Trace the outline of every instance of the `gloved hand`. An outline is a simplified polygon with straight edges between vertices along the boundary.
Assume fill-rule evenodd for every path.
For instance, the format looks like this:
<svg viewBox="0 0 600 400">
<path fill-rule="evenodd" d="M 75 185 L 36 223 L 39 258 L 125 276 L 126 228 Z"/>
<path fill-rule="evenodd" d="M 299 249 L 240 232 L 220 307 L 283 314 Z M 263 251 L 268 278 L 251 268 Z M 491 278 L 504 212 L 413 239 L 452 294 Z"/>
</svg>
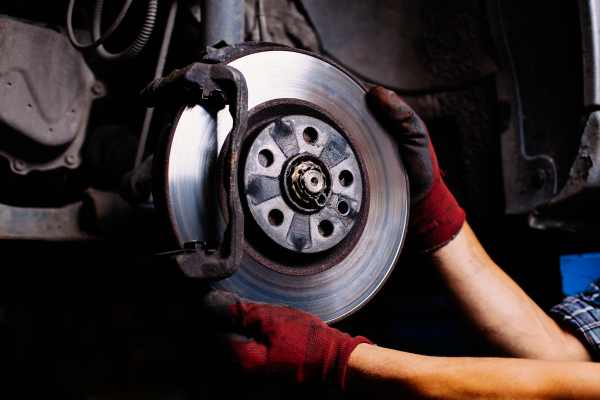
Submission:
<svg viewBox="0 0 600 400">
<path fill-rule="evenodd" d="M 204 307 L 215 319 L 216 325 L 226 332 L 224 338 L 233 356 L 243 371 L 255 377 L 271 378 L 290 383 L 327 383 L 335 385 L 341 389 L 345 389 L 347 365 L 350 355 L 359 343 L 372 343 L 364 337 L 354 337 L 330 327 L 315 316 L 289 307 L 245 301 L 232 293 L 216 290 L 207 294 L 204 299 Z"/>
<path fill-rule="evenodd" d="M 409 223 L 409 240 L 418 250 L 426 252 L 440 248 L 450 241 L 460 230 L 465 220 L 465 213 L 443 181 L 436 156 L 425 124 L 409 105 L 394 92 L 381 87 L 374 87 L 367 95 L 367 101 L 374 114 L 386 129 L 395 139 L 399 146 L 399 151 L 409 177 L 411 201 L 411 213 Z"/>
</svg>

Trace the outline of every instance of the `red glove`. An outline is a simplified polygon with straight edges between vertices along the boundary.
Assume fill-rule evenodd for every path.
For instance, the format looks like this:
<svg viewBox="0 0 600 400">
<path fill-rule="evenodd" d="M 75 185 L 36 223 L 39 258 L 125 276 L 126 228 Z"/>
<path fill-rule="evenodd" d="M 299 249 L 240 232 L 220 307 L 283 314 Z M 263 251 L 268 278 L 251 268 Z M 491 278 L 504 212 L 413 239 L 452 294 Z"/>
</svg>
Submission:
<svg viewBox="0 0 600 400">
<path fill-rule="evenodd" d="M 409 105 L 393 92 L 381 87 L 375 87 L 368 92 L 367 100 L 373 112 L 383 125 L 394 137 L 398 143 L 401 157 L 409 176 L 411 201 L 411 212 L 409 224 L 409 240 L 418 250 L 426 252 L 435 250 L 443 246 L 456 236 L 465 221 L 465 213 L 443 181 L 436 156 L 425 124 Z"/>
<path fill-rule="evenodd" d="M 232 293 L 214 290 L 204 298 L 204 305 L 217 319 L 227 332 L 226 341 L 235 359 L 245 373 L 266 378 L 273 378 L 293 383 L 319 382 L 333 384 L 344 390 L 348 360 L 352 352 L 359 343 L 372 343 L 364 337 L 354 337 L 330 327 L 315 316 L 287 307 L 244 301 Z"/>
</svg>

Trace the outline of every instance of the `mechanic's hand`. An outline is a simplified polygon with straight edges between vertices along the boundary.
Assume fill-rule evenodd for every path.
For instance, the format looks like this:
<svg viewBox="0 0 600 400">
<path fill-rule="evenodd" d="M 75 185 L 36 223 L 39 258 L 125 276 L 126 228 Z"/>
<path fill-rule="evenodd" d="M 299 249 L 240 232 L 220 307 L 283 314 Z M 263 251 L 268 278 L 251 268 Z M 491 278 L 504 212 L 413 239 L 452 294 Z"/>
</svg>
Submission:
<svg viewBox="0 0 600 400">
<path fill-rule="evenodd" d="M 443 181 L 436 156 L 425 124 L 409 105 L 394 92 L 381 87 L 374 87 L 367 95 L 367 100 L 373 112 L 387 130 L 397 140 L 401 157 L 409 176 L 411 201 L 410 232 L 410 239 L 419 251 L 430 251 L 440 248 L 451 240 L 460 231 L 465 219 L 465 214 Z"/>
<path fill-rule="evenodd" d="M 334 384 L 344 391 L 346 376 L 347 364 L 351 353 L 359 343 L 372 343 L 364 337 L 354 337 L 330 327 L 313 315 L 287 307 L 245 301 L 232 293 L 216 290 L 208 293 L 204 299 L 204 306 L 216 319 L 217 325 L 227 332 L 225 340 L 236 361 L 244 372 L 256 377 L 273 378 L 290 383 L 325 383 Z"/>
</svg>

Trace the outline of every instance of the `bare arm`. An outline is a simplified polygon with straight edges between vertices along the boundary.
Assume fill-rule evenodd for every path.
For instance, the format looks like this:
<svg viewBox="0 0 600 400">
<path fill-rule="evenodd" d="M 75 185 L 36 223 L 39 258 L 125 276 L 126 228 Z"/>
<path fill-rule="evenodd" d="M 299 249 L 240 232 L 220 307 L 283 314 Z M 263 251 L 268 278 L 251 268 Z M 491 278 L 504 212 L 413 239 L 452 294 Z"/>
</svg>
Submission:
<svg viewBox="0 0 600 400">
<path fill-rule="evenodd" d="M 477 327 L 481 329 L 489 340 L 510 355 L 518 357 L 554 360 L 573 360 L 586 361 L 591 359 L 586 348 L 575 336 L 564 330 L 531 300 L 529 296 L 503 271 L 492 261 L 479 242 L 467 222 L 453 240 L 432 254 L 432 259 L 452 292 L 465 312 Z"/>
<path fill-rule="evenodd" d="M 408 174 L 411 188 L 411 213 L 409 229 L 412 247 L 417 251 L 431 252 L 434 262 L 465 312 L 492 342 L 510 355 L 519 357 L 561 360 L 588 360 L 590 356 L 583 345 L 573 336 L 562 329 L 531 300 L 527 294 L 490 259 L 465 221 L 465 213 L 443 181 L 436 155 L 424 123 L 409 105 L 392 91 L 379 87 L 371 90 L 367 96 L 367 100 L 374 114 L 397 141 L 400 154 Z"/>
<path fill-rule="evenodd" d="M 600 364 L 585 362 L 568 362 L 491 358 L 456 358 L 423 356 L 382 348 L 367 344 L 360 344 L 352 353 L 349 360 L 347 388 L 351 392 L 359 393 L 380 394 L 388 398 L 391 392 L 403 398 L 420 399 L 540 399 L 563 399 L 568 398 L 587 399 L 600 398 Z"/>
</svg>

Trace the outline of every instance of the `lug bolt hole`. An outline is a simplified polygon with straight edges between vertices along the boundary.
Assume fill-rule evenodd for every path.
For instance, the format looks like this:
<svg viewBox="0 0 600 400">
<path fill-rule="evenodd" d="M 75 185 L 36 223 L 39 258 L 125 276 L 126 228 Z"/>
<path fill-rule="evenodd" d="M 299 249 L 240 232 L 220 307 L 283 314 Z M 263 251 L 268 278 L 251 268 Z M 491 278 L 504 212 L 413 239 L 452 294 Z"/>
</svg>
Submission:
<svg viewBox="0 0 600 400">
<path fill-rule="evenodd" d="M 260 165 L 266 168 L 267 168 L 273 164 L 274 158 L 273 154 L 270 150 L 266 149 L 264 149 L 259 152 L 258 157 L 258 161 Z"/>
<path fill-rule="evenodd" d="M 322 220 L 318 225 L 318 230 L 320 234 L 324 237 L 330 237 L 334 230 L 334 227 L 332 223 L 328 220 Z"/>
<path fill-rule="evenodd" d="M 347 215 L 349 212 L 349 206 L 347 202 L 345 201 L 341 201 L 337 203 L 337 208 L 340 214 L 345 215 Z"/>
<path fill-rule="evenodd" d="M 314 144 L 317 142 L 318 138 L 318 133 L 316 129 L 312 127 L 308 127 L 304 129 L 303 134 L 304 141 L 309 144 Z"/>
<path fill-rule="evenodd" d="M 342 170 L 344 171 L 341 171 L 338 178 L 341 185 L 345 187 L 352 185 L 353 181 L 353 175 L 350 171 L 346 170 Z"/>
<path fill-rule="evenodd" d="M 273 209 L 269 212 L 268 216 L 268 220 L 271 225 L 275 226 L 279 226 L 283 223 L 284 219 L 284 216 L 282 212 L 278 209 Z"/>
<path fill-rule="evenodd" d="M 318 205 L 322 207 L 323 206 L 325 205 L 327 198 L 324 194 L 320 194 L 317 198 L 316 201 Z"/>
</svg>

